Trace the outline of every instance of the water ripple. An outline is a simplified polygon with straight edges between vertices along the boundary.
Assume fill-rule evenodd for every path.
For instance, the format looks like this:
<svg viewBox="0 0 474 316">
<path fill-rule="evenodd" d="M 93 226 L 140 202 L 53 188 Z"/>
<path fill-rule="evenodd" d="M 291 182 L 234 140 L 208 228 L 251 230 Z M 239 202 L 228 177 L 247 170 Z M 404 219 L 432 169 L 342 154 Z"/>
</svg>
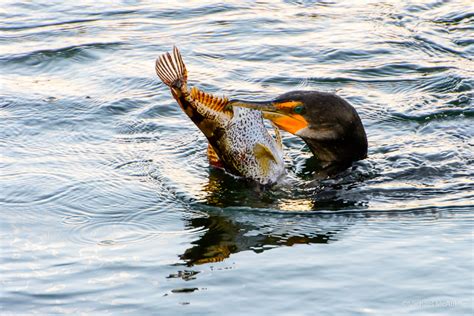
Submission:
<svg viewBox="0 0 474 316">
<path fill-rule="evenodd" d="M 420 306 L 403 305 L 404 299 L 425 298 L 438 302 L 437 294 L 460 298 L 449 310 L 452 314 L 470 314 L 460 301 L 469 299 L 470 283 L 458 277 L 470 274 L 469 242 L 474 194 L 472 179 L 473 152 L 472 10 L 463 1 L 376 1 L 370 2 L 300 1 L 206 2 L 125 1 L 121 3 L 6 1 L 0 11 L 0 185 L 1 303 L 4 313 L 79 314 L 84 313 L 179 314 L 208 313 L 225 308 L 239 314 L 273 312 L 302 314 L 319 306 L 315 297 L 330 307 L 319 309 L 327 314 L 417 314 Z M 264 101 L 291 90 L 301 89 L 337 92 L 357 108 L 369 137 L 369 156 L 332 178 L 315 169 L 319 165 L 302 139 L 282 132 L 288 173 L 283 182 L 266 189 L 208 166 L 206 154 L 207 140 L 178 106 L 154 72 L 154 59 L 175 45 L 181 49 L 189 72 L 189 84 L 215 94 Z M 252 303 L 252 309 L 232 301 L 235 296 Z"/>
<path fill-rule="evenodd" d="M 41 66 L 43 70 L 47 67 L 53 67 L 55 63 L 61 62 L 66 60 L 69 61 L 73 60 L 73 61 L 82 63 L 97 59 L 97 55 L 94 55 L 94 51 L 107 50 L 120 46 L 123 43 L 117 42 L 111 42 L 109 43 L 89 43 L 78 45 L 67 46 L 53 49 L 46 49 L 31 51 L 22 54 L 4 55 L 0 56 L 0 65 L 9 66 L 25 66 L 32 67 Z"/>
<path fill-rule="evenodd" d="M 16 26 L 0 26 L 0 30 L 3 31 L 12 31 L 25 30 L 41 28 L 55 26 L 61 26 L 73 24 L 78 24 L 83 25 L 87 23 L 88 22 L 94 22 L 99 20 L 97 19 L 78 19 L 74 20 L 60 21 L 50 23 L 46 23 L 32 24 Z"/>
</svg>

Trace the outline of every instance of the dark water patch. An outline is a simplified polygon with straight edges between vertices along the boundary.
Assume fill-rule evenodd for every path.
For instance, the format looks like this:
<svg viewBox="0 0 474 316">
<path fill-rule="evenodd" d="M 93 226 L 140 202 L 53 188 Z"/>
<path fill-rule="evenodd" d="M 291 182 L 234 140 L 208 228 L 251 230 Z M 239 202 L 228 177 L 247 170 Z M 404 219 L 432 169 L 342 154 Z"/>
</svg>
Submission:
<svg viewBox="0 0 474 316">
<path fill-rule="evenodd" d="M 411 115 L 400 113 L 393 113 L 392 115 L 403 120 L 413 121 L 420 123 L 426 123 L 431 121 L 446 120 L 456 120 L 460 117 L 465 117 L 469 118 L 474 117 L 474 110 L 447 109 L 436 113 L 431 113 L 423 115 Z"/>
<path fill-rule="evenodd" d="M 472 89 L 472 81 L 464 75 L 454 70 L 446 70 L 437 75 L 436 71 L 432 74 L 410 75 L 405 76 L 402 71 L 393 77 L 386 77 L 382 80 L 375 77 L 373 79 L 340 77 L 332 78 L 311 78 L 315 83 L 340 82 L 349 82 L 369 84 L 374 88 L 391 93 L 404 94 L 412 100 L 415 100 L 413 94 L 417 95 L 421 91 L 427 93 L 431 93 L 430 97 L 426 97 L 426 100 L 431 99 L 441 100 L 451 98 L 453 94 L 458 93 L 461 100 L 465 100 L 466 96 L 469 98 L 470 92 Z"/>
<path fill-rule="evenodd" d="M 425 4 L 417 4 L 407 5 L 404 9 L 410 12 L 420 12 L 432 10 L 441 7 L 449 2 L 448 0 L 438 0 L 436 1 L 432 1 Z"/>
<path fill-rule="evenodd" d="M 361 49 L 352 49 L 330 49 L 322 51 L 321 54 L 317 54 L 317 62 L 322 63 L 334 63 L 344 61 L 367 60 L 372 59 L 378 55 L 389 55 L 394 53 L 387 49 L 379 48 L 381 49 L 369 49 L 365 50 Z"/>
<path fill-rule="evenodd" d="M 74 291 L 57 293 L 24 293 L 20 292 L 18 293 L 14 293 L 14 294 L 27 297 L 32 300 L 34 301 L 38 300 L 41 301 L 46 300 L 44 301 L 61 300 L 67 301 L 70 300 L 74 300 L 75 297 L 80 296 L 86 296 L 96 294 L 102 292 L 99 290 L 93 290 L 83 291 L 78 290 Z"/>
<path fill-rule="evenodd" d="M 459 93 L 472 91 L 473 87 L 473 83 L 472 79 L 462 77 L 458 75 L 454 74 L 448 74 L 450 75 L 432 77 L 427 80 L 421 81 L 420 82 L 419 88 L 425 91 L 430 91 L 438 93 Z"/>
<path fill-rule="evenodd" d="M 270 76 L 268 77 L 255 80 L 255 83 L 260 83 L 263 87 L 276 86 L 296 86 L 300 84 L 306 80 L 303 78 L 294 77 L 274 76 Z"/>
<path fill-rule="evenodd" d="M 196 275 L 201 271 L 189 270 L 181 270 L 176 273 L 174 273 L 170 274 L 167 278 L 180 278 L 184 280 L 185 281 L 195 280 L 196 279 Z"/>
<path fill-rule="evenodd" d="M 375 79 L 369 78 L 358 78 L 339 76 L 329 77 L 310 77 L 307 79 L 309 83 L 316 84 L 325 84 L 342 83 L 340 84 L 349 83 L 365 83 L 374 84 L 387 85 L 395 83 L 406 83 L 415 82 L 418 80 L 415 78 L 379 78 L 381 79 L 373 78 Z"/>
<path fill-rule="evenodd" d="M 289 4 L 292 5 L 298 6 L 311 8 L 315 6 L 324 6 L 322 7 L 336 5 L 336 2 L 332 1 L 322 0 L 285 0 L 284 2 Z"/>
<path fill-rule="evenodd" d="M 170 291 L 173 293 L 191 293 L 198 290 L 198 288 L 177 288 L 179 289 L 174 289 Z"/>
<path fill-rule="evenodd" d="M 435 158 L 422 163 L 410 161 L 407 159 L 401 158 L 402 161 L 398 162 L 394 165 L 394 172 L 390 172 L 384 173 L 384 176 L 393 179 L 403 179 L 403 181 L 416 181 L 421 178 L 426 186 L 430 186 L 430 182 L 437 179 L 449 177 L 455 172 L 459 171 L 459 168 L 463 168 L 463 164 L 462 161 L 448 165 L 444 164 L 437 164 L 440 162 L 443 163 L 445 157 L 438 153 Z M 434 192 L 435 194 L 444 194 L 456 192 L 458 188 L 455 188 L 451 191 L 444 188 L 440 189 L 428 188 L 417 188 L 421 195 L 423 191 L 425 192 Z"/>
<path fill-rule="evenodd" d="M 474 39 L 455 39 L 457 40 L 453 40 L 453 43 L 460 46 L 469 46 L 474 45 Z"/>
<path fill-rule="evenodd" d="M 448 47 L 445 45 L 438 43 L 434 40 L 422 35 L 415 35 L 413 38 L 419 43 L 423 43 L 424 47 L 425 47 L 431 51 L 445 54 L 446 53 L 450 53 L 456 56 L 463 57 L 467 59 L 472 60 L 472 57 L 469 56 L 464 54 L 464 52 L 458 50 L 453 48 Z"/>
<path fill-rule="evenodd" d="M 116 16 L 122 16 L 132 15 L 136 13 L 140 13 L 143 14 L 143 10 L 138 10 L 128 9 L 130 10 L 124 9 L 126 10 L 106 10 L 99 12 L 86 12 L 82 13 L 88 16 L 99 16 L 101 20 L 105 17 L 111 17 L 116 18 Z"/>
<path fill-rule="evenodd" d="M 234 11 L 241 9 L 241 7 L 234 4 L 227 4 L 221 3 L 217 5 L 206 5 L 183 7 L 175 9 L 166 9 L 155 12 L 150 13 L 147 17 L 154 18 L 175 18 L 177 17 L 181 20 L 196 17 L 204 16 L 209 17 L 215 15 L 226 13 Z"/>
<path fill-rule="evenodd" d="M 451 25 L 456 25 L 461 23 L 459 22 L 465 22 L 469 23 L 473 21 L 474 16 L 474 12 L 467 11 L 465 12 L 452 12 L 441 17 L 438 17 L 433 20 L 433 22 Z M 466 20 L 468 21 L 463 21 Z"/>
<path fill-rule="evenodd" d="M 472 92 L 470 93 L 461 93 L 457 95 L 447 102 L 448 105 L 456 106 L 457 107 L 468 107 L 473 105 L 474 94 Z"/>
<path fill-rule="evenodd" d="M 124 98 L 105 103 L 99 108 L 101 113 L 99 114 L 112 115 L 123 115 L 131 111 L 135 110 L 146 103 L 146 101 L 137 99 L 129 98 Z"/>
<path fill-rule="evenodd" d="M 0 26 L 0 30 L 3 31 L 15 31 L 26 30 L 42 28 L 54 26 L 61 26 L 74 24 L 78 24 L 83 25 L 88 23 L 89 22 L 94 22 L 100 20 L 98 19 L 76 19 L 78 20 L 58 21 L 48 23 L 30 24 L 17 26 L 19 25 L 13 26 Z"/>
<path fill-rule="evenodd" d="M 456 26 L 452 26 L 448 27 L 448 30 L 451 32 L 458 32 L 463 33 L 468 32 L 474 30 L 474 26 L 467 25 L 458 25 Z"/>
<path fill-rule="evenodd" d="M 157 123 L 162 123 L 161 118 L 172 116 L 183 117 L 185 115 L 176 103 L 168 102 L 166 104 L 162 104 L 158 101 L 153 103 L 149 108 L 144 108 L 139 117 L 141 119 L 147 120 L 148 119 L 158 119 Z"/>
<path fill-rule="evenodd" d="M 122 44 L 119 42 L 113 42 L 109 43 L 91 43 L 87 44 L 70 46 L 54 49 L 44 49 L 16 55 L 6 55 L 0 56 L 0 64 L 9 67 L 16 72 L 16 67 L 28 67 L 29 73 L 36 72 L 35 68 L 40 67 L 41 71 L 49 70 L 54 67 L 56 68 L 64 69 L 72 65 L 69 61 L 73 61 L 77 63 L 84 63 L 96 60 L 100 58 L 94 53 L 103 50 L 107 50 L 114 49 Z"/>
<path fill-rule="evenodd" d="M 234 26 L 231 28 L 227 28 L 226 34 L 231 37 L 236 37 L 234 36 L 243 30 L 238 30 L 239 26 L 247 26 L 252 23 L 257 23 L 262 25 L 275 24 L 282 23 L 283 21 L 274 16 L 261 16 L 255 17 L 251 19 L 236 19 L 235 17 L 229 16 L 229 19 L 225 21 L 221 20 L 213 20 L 208 22 L 211 24 L 216 24 L 220 26 Z M 217 32 L 215 36 L 225 35 L 221 33 Z"/>
<path fill-rule="evenodd" d="M 375 67 L 356 69 L 344 70 L 344 72 L 351 73 L 359 75 L 363 77 L 375 77 L 394 76 L 402 74 L 418 74 L 427 75 L 427 74 L 443 72 L 453 69 L 453 67 L 440 66 L 434 67 L 422 66 L 417 64 L 405 63 L 394 63 L 390 64 L 386 64 L 382 66 Z"/>
<path fill-rule="evenodd" d="M 387 40 L 382 43 L 384 43 L 394 47 L 403 51 L 410 51 L 416 54 L 421 54 L 425 55 L 429 58 L 437 57 L 440 58 L 446 54 L 451 54 L 457 58 L 464 58 L 467 60 L 473 59 L 465 52 L 459 50 L 437 42 L 435 38 L 425 36 L 425 35 L 416 34 L 411 37 L 406 39 L 402 41 L 398 40 Z"/>
<path fill-rule="evenodd" d="M 375 176 L 369 172 L 355 168 L 336 179 L 322 181 L 318 174 L 310 173 L 305 176 L 306 181 L 294 179 L 290 180 L 286 183 L 270 188 L 261 188 L 241 179 L 236 179 L 219 170 L 210 170 L 210 181 L 203 187 L 206 193 L 205 197 L 192 201 L 187 201 L 193 205 L 199 205 L 203 204 L 226 208 L 240 206 L 243 202 L 254 210 L 263 212 L 271 206 L 275 210 L 286 212 L 298 211 L 305 212 L 312 212 L 316 210 L 364 209 L 368 206 L 364 199 L 353 199 L 349 196 L 343 197 L 347 193 L 343 190 L 353 190 Z M 301 174 L 305 171 L 299 171 L 298 176 L 302 178 Z"/>
</svg>

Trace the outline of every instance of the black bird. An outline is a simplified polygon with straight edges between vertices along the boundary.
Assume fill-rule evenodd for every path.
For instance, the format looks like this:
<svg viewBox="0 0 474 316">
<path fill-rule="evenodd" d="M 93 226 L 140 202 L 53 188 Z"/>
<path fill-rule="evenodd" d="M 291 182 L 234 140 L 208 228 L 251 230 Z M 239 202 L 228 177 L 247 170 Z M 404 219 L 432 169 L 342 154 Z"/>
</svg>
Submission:
<svg viewBox="0 0 474 316">
<path fill-rule="evenodd" d="M 366 158 L 368 146 L 367 137 L 362 122 L 355 108 L 342 98 L 334 94 L 315 91 L 293 91 L 281 95 L 272 101 L 256 102 L 240 100 L 231 100 L 229 105 L 244 107 L 261 110 L 266 118 L 270 120 L 280 128 L 302 138 L 309 147 L 314 155 L 320 161 L 322 168 L 335 167 L 339 170 L 347 168 L 353 162 Z"/>
</svg>

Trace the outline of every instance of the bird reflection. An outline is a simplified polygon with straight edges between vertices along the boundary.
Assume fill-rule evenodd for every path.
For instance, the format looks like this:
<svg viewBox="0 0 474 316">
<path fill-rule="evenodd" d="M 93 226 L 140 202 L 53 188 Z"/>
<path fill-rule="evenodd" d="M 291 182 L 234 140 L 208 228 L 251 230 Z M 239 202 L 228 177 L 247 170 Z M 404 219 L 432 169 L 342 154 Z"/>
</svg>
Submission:
<svg viewBox="0 0 474 316">
<path fill-rule="evenodd" d="M 296 229 L 287 231 L 280 231 L 276 229 L 268 231 L 261 231 L 259 225 L 252 226 L 249 221 L 241 222 L 229 216 L 221 215 L 211 215 L 208 217 L 191 219 L 187 225 L 194 228 L 199 227 L 207 230 L 198 240 L 192 242 L 192 246 L 179 257 L 183 260 L 190 266 L 197 264 L 220 262 L 234 254 L 243 251 L 250 250 L 257 253 L 280 246 L 292 246 L 298 244 L 307 244 L 326 243 L 330 240 L 336 240 L 335 237 L 338 231 L 314 232 L 300 232 Z M 257 220 L 263 220 L 262 216 L 257 216 Z"/>
<path fill-rule="evenodd" d="M 233 254 L 243 251 L 253 251 L 257 253 L 277 247 L 301 244 L 324 244 L 337 240 L 342 232 L 351 226 L 360 217 L 353 214 L 287 214 L 252 210 L 256 208 L 276 208 L 292 210 L 305 205 L 310 208 L 318 207 L 330 208 L 330 203 L 322 201 L 316 202 L 311 198 L 304 198 L 286 199 L 271 190 L 266 190 L 248 183 L 239 181 L 218 170 L 211 170 L 209 181 L 205 188 L 206 194 L 205 201 L 197 206 L 203 210 L 207 216 L 188 219 L 185 225 L 192 229 L 204 229 L 205 233 L 192 243 L 191 247 L 184 252 L 180 257 L 189 266 L 223 261 Z M 347 205 L 347 201 L 340 202 L 331 195 L 332 206 L 339 209 Z M 242 204 L 249 208 L 241 208 Z M 352 210 L 354 205 L 349 203 Z"/>
</svg>

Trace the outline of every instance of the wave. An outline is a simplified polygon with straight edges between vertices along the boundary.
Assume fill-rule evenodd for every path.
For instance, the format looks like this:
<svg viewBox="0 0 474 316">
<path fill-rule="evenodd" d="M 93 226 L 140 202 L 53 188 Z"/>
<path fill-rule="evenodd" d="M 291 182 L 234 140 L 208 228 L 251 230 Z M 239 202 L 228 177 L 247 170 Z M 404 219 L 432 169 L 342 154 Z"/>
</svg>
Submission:
<svg viewBox="0 0 474 316">
<path fill-rule="evenodd" d="M 20 54 L 6 55 L 0 56 L 0 64 L 6 65 L 13 64 L 18 65 L 18 64 L 30 66 L 34 66 L 46 63 L 52 63 L 50 62 L 65 60 L 84 61 L 96 59 L 93 53 L 94 50 L 106 50 L 115 48 L 123 44 L 120 42 L 111 42 L 109 43 L 92 43 L 62 47 L 53 49 L 43 49 Z"/>
</svg>

